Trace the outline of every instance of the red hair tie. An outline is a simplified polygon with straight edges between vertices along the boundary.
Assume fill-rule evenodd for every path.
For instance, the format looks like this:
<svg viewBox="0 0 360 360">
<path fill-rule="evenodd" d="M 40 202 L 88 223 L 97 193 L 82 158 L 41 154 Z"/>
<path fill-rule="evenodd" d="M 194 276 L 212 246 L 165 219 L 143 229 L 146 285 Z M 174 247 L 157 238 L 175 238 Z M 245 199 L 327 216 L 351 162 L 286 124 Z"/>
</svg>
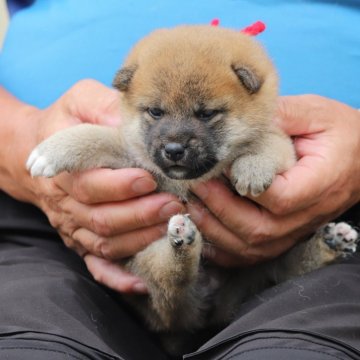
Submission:
<svg viewBox="0 0 360 360">
<path fill-rule="evenodd" d="M 253 24 L 241 30 L 241 32 L 252 36 L 255 36 L 264 31 L 266 27 L 264 23 L 260 21 L 258 21 Z"/>
<path fill-rule="evenodd" d="M 252 36 L 255 36 L 264 31 L 266 27 L 264 23 L 260 21 L 258 21 L 253 24 L 241 30 L 242 33 Z M 210 24 L 212 26 L 219 26 L 220 22 L 219 19 L 213 19 Z"/>
</svg>

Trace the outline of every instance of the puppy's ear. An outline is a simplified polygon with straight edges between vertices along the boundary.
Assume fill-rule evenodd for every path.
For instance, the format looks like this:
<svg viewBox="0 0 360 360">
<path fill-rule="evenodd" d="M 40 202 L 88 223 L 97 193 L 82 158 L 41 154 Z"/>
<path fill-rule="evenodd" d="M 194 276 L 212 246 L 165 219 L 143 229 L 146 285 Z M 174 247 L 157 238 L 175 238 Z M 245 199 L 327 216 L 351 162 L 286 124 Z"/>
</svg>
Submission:
<svg viewBox="0 0 360 360">
<path fill-rule="evenodd" d="M 112 84 L 115 88 L 121 91 L 127 91 L 134 74 L 136 70 L 137 66 L 128 66 L 130 67 L 125 67 L 120 69 L 116 74 Z"/>
<path fill-rule="evenodd" d="M 232 66 L 232 68 L 235 73 L 236 74 L 243 85 L 247 90 L 250 94 L 254 94 L 258 92 L 261 87 L 262 83 L 262 81 L 261 80 L 253 70 L 245 66 Z"/>
</svg>

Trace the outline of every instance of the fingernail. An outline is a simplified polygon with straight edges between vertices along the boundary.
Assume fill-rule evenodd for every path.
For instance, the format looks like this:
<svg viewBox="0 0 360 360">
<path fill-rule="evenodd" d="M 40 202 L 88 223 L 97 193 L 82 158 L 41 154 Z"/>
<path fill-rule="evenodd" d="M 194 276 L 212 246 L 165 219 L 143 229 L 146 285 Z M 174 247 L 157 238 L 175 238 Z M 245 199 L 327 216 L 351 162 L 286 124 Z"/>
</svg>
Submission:
<svg viewBox="0 0 360 360">
<path fill-rule="evenodd" d="M 208 187 L 203 183 L 200 183 L 198 184 L 192 188 L 192 190 L 200 199 L 205 200 L 207 197 L 209 193 Z"/>
<path fill-rule="evenodd" d="M 100 256 L 106 259 L 109 259 L 111 254 L 111 248 L 110 244 L 106 243 L 102 243 L 99 247 L 100 253 L 101 254 Z"/>
<path fill-rule="evenodd" d="M 178 202 L 174 201 L 170 201 L 170 202 L 164 205 L 161 209 L 159 213 L 160 218 L 164 220 L 168 220 L 169 217 L 173 215 L 175 215 L 184 211 L 184 206 Z"/>
<path fill-rule="evenodd" d="M 103 242 L 105 241 L 101 238 L 100 238 L 95 241 L 93 250 L 95 254 L 99 256 L 104 257 L 104 247 L 106 250 L 106 245 L 108 244 Z"/>
<path fill-rule="evenodd" d="M 134 284 L 132 288 L 135 293 L 144 294 L 148 293 L 148 289 L 146 285 L 142 282 L 138 282 Z"/>
<path fill-rule="evenodd" d="M 145 177 L 141 178 L 139 178 L 134 181 L 132 185 L 132 188 L 134 192 L 140 195 L 145 194 L 151 192 L 155 190 L 157 186 L 156 182 L 152 179 Z"/>
</svg>

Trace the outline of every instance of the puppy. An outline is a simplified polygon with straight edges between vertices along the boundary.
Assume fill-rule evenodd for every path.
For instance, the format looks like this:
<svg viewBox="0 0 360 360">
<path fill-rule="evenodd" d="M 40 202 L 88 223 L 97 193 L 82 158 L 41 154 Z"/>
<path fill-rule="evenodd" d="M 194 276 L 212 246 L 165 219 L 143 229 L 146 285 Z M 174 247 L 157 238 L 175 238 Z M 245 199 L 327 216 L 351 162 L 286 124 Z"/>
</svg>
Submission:
<svg viewBox="0 0 360 360">
<path fill-rule="evenodd" d="M 113 84 L 118 90 L 121 101 L 122 123 L 119 129 L 96 125 L 84 124 L 60 131 L 36 147 L 28 158 L 27 167 L 33 176 L 54 176 L 63 171 L 73 172 L 98 167 L 120 168 L 129 167 L 141 167 L 151 172 L 157 181 L 159 191 L 167 191 L 175 194 L 185 201 L 189 198 L 189 189 L 196 183 L 220 176 L 228 168 L 231 182 L 239 195 L 259 195 L 271 185 L 275 175 L 283 172 L 293 165 L 296 159 L 291 140 L 272 124 L 277 96 L 277 77 L 275 69 L 261 46 L 251 37 L 228 29 L 206 26 L 182 26 L 172 29 L 155 31 L 137 44 L 115 77 Z M 285 255 L 274 261 L 244 270 L 226 270 L 204 263 L 201 258 L 203 240 L 200 233 L 187 215 L 176 215 L 169 220 L 167 235 L 123 263 L 128 270 L 144 279 L 149 289 L 149 296 L 123 296 L 138 312 L 151 330 L 162 334 L 166 349 L 174 355 L 190 350 L 186 335 L 196 330 L 224 326 L 234 318 L 237 310 L 246 297 L 271 283 L 279 282 L 322 266 L 349 252 L 355 251 L 357 232 L 345 223 L 327 225 L 310 240 L 297 246 Z"/>
</svg>

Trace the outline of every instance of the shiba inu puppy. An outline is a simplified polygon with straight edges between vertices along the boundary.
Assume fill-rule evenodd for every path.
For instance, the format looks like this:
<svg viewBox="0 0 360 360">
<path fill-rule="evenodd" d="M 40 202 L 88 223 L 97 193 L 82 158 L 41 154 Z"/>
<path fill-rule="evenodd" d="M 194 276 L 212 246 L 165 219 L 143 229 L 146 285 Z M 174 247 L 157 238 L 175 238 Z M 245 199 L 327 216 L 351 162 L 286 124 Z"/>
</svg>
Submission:
<svg viewBox="0 0 360 360">
<path fill-rule="evenodd" d="M 136 45 L 115 77 L 113 84 L 119 91 L 123 121 L 119 129 L 96 125 L 83 124 L 60 131 L 37 146 L 28 158 L 27 167 L 33 176 L 54 176 L 63 171 L 73 172 L 98 167 L 122 168 L 127 167 L 141 167 L 151 172 L 157 181 L 159 191 L 173 192 L 185 201 L 189 198 L 189 189 L 195 183 L 219 176 L 228 168 L 232 185 L 240 195 L 259 195 L 270 186 L 275 175 L 283 172 L 293 165 L 296 159 L 291 140 L 272 124 L 277 94 L 277 77 L 275 69 L 262 47 L 251 37 L 232 30 L 207 26 L 183 26 L 172 29 L 158 30 L 143 39 Z M 186 347 L 186 334 L 196 330 L 214 326 L 224 326 L 232 320 L 244 299 L 270 282 L 278 282 L 312 270 L 331 262 L 356 248 L 357 232 L 345 223 L 331 224 L 319 230 L 312 239 L 297 246 L 279 259 L 247 269 L 222 269 L 202 262 L 201 253 L 204 240 L 189 216 L 179 214 L 169 220 L 167 235 L 123 263 L 125 267 L 145 280 L 149 289 L 149 296 L 123 296 L 138 312 L 152 330 L 162 334 L 167 350 L 172 353 L 181 353 Z"/>
</svg>

